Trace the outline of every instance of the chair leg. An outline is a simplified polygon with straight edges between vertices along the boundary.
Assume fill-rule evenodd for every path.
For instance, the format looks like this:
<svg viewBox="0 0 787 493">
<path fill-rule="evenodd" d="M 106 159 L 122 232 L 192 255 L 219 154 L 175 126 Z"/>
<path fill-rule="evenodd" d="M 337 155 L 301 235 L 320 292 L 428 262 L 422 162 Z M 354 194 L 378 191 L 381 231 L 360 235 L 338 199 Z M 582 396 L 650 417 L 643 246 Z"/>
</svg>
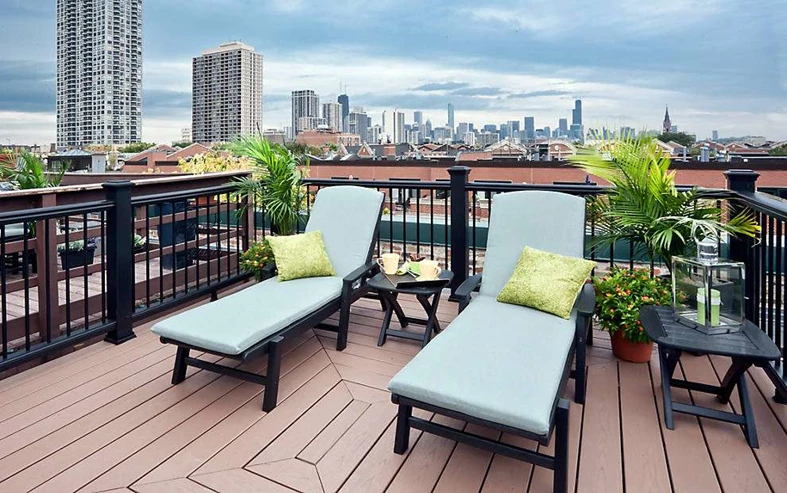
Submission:
<svg viewBox="0 0 787 493">
<path fill-rule="evenodd" d="M 396 454 L 403 455 L 409 446 L 409 435 L 410 430 L 409 419 L 412 414 L 412 406 L 401 404 L 399 404 L 398 410 L 395 439 L 394 451 Z"/>
<path fill-rule="evenodd" d="M 281 354 L 281 345 L 283 338 L 279 337 L 269 343 L 267 373 L 265 377 L 265 387 L 263 397 L 262 411 L 266 412 L 270 412 L 276 407 L 277 403 L 278 391 L 280 374 Z"/>
<path fill-rule="evenodd" d="M 185 380 L 187 367 L 186 359 L 188 358 L 189 354 L 189 349 L 182 347 L 178 347 L 176 355 L 172 378 L 172 384 L 176 385 L 180 383 Z"/>
<path fill-rule="evenodd" d="M 556 411 L 555 438 L 555 461 L 553 491 L 555 493 L 566 493 L 568 490 L 568 464 L 569 448 L 568 444 L 569 440 L 569 402 L 564 399 L 560 399 Z"/>
<path fill-rule="evenodd" d="M 342 351 L 346 348 L 348 335 L 350 308 L 351 303 L 349 294 L 342 296 L 342 300 L 337 334 L 337 340 L 336 347 L 337 351 Z"/>
</svg>

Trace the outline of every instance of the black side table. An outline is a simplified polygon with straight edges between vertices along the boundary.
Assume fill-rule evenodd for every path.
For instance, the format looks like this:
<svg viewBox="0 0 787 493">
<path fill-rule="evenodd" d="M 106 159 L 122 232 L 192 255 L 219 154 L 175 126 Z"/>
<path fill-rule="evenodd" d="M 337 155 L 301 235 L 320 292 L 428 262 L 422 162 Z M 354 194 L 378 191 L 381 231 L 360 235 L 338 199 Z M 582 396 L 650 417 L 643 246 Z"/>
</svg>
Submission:
<svg viewBox="0 0 787 493">
<path fill-rule="evenodd" d="M 437 309 L 443 289 L 448 286 L 453 277 L 453 272 L 444 269 L 437 279 L 443 282 L 431 284 L 427 286 L 417 286 L 396 288 L 382 271 L 368 281 L 368 287 L 379 294 L 385 311 L 383 322 L 378 340 L 378 346 L 382 346 L 389 335 L 422 342 L 422 348 L 430 341 L 432 332 L 439 333 L 441 328 L 437 319 Z M 424 309 L 427 315 L 426 319 L 406 316 L 397 299 L 399 294 L 413 294 Z M 403 330 L 389 329 L 394 311 L 403 329 L 411 323 L 426 326 L 423 335 Z"/>
<path fill-rule="evenodd" d="M 745 373 L 750 366 L 764 366 L 780 357 L 779 349 L 767 335 L 751 322 L 746 321 L 742 330 L 735 333 L 709 335 L 678 322 L 673 310 L 665 307 L 645 306 L 640 311 L 640 318 L 646 332 L 658 345 L 661 373 L 665 425 L 670 430 L 674 429 L 673 411 L 742 425 L 748 443 L 753 448 L 759 447 L 753 412 L 749 398 Z M 720 386 L 705 384 L 686 380 L 674 379 L 673 375 L 679 359 L 683 351 L 692 353 L 709 354 L 731 357 L 732 364 L 724 377 Z M 736 384 L 742 409 L 740 414 L 672 401 L 671 388 L 675 387 L 695 391 L 715 394 L 720 402 L 727 403 Z"/>
</svg>

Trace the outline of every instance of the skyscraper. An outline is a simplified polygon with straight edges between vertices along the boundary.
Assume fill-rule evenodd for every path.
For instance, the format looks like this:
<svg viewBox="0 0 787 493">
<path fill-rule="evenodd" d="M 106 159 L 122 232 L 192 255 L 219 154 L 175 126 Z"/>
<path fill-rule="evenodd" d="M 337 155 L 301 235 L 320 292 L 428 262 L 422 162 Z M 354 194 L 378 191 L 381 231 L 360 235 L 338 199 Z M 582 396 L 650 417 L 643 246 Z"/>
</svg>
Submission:
<svg viewBox="0 0 787 493">
<path fill-rule="evenodd" d="M 567 119 L 565 118 L 560 118 L 558 127 L 559 133 L 565 136 L 568 135 L 568 126 Z"/>
<path fill-rule="evenodd" d="M 368 137 L 367 133 L 370 125 L 369 118 L 362 108 L 355 108 L 348 114 L 347 127 L 347 131 L 351 134 L 356 134 L 361 137 L 362 141 L 366 142 Z"/>
<path fill-rule="evenodd" d="M 341 116 L 341 128 L 337 129 L 346 132 L 348 131 L 347 125 L 348 125 L 347 119 L 350 111 L 349 98 L 347 94 L 342 94 L 338 96 L 338 103 L 342 105 Z"/>
<path fill-rule="evenodd" d="M 299 90 L 297 91 L 292 91 L 292 125 L 294 134 L 297 135 L 302 130 L 298 127 L 300 118 L 307 117 L 320 118 L 320 112 L 319 96 L 312 90 Z"/>
<path fill-rule="evenodd" d="M 536 135 L 535 128 L 534 117 L 524 117 L 524 126 L 525 134 L 527 139 L 534 139 Z"/>
<path fill-rule="evenodd" d="M 719 138 L 719 134 L 717 130 L 713 130 L 712 133 L 712 139 L 715 143 L 716 140 L 717 142 Z"/>
<path fill-rule="evenodd" d="M 57 144 L 61 147 L 80 147 L 92 144 L 124 144 L 141 141 L 142 69 L 142 0 L 57 0 Z"/>
<path fill-rule="evenodd" d="M 192 124 L 193 140 L 200 143 L 227 142 L 240 135 L 247 135 L 261 130 L 263 110 L 263 55 L 254 52 L 253 47 L 238 42 L 224 43 L 217 48 L 207 50 L 193 60 Z"/>
<path fill-rule="evenodd" d="M 451 128 L 453 132 L 455 123 L 454 108 L 453 104 L 449 103 L 448 102 L 447 109 L 448 117 L 448 121 L 447 126 Z"/>
<path fill-rule="evenodd" d="M 413 115 L 414 121 L 419 127 L 420 128 L 423 124 L 423 112 L 421 111 L 414 111 Z"/>
<path fill-rule="evenodd" d="M 343 131 L 342 117 L 343 107 L 341 103 L 328 102 L 322 104 L 322 116 L 328 126 L 332 128 L 334 131 L 341 132 Z"/>
<path fill-rule="evenodd" d="M 575 102 L 575 106 L 572 112 L 572 125 L 583 125 L 582 120 L 582 101 L 578 99 Z"/>
</svg>

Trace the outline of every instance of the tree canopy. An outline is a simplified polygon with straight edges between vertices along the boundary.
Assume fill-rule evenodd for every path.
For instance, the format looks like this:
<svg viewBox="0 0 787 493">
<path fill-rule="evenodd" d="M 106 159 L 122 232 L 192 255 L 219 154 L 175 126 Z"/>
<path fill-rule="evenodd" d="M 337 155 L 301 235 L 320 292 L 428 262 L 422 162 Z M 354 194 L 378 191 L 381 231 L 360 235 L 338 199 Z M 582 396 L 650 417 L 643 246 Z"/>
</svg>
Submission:
<svg viewBox="0 0 787 493">
<path fill-rule="evenodd" d="M 694 136 L 683 132 L 669 132 L 660 134 L 657 138 L 661 141 L 666 143 L 667 142 L 673 141 L 682 145 L 688 147 L 694 144 L 696 140 Z"/>
<path fill-rule="evenodd" d="M 155 143 L 140 142 L 138 143 L 133 143 L 119 149 L 120 153 L 139 153 L 144 151 L 155 146 Z"/>
</svg>

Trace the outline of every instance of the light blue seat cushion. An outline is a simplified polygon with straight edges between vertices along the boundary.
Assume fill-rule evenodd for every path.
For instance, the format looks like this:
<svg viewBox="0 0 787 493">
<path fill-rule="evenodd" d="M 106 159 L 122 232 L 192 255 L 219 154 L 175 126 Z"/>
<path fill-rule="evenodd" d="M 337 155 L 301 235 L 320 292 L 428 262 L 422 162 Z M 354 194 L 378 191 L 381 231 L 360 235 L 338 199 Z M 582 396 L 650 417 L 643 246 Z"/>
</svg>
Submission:
<svg viewBox="0 0 787 493">
<path fill-rule="evenodd" d="M 166 338 L 223 354 L 236 355 L 332 301 L 341 297 L 342 279 L 338 277 L 320 277 L 299 279 L 280 283 L 275 277 L 221 299 L 192 309 L 159 322 L 152 328 L 153 332 Z"/>
<path fill-rule="evenodd" d="M 24 223 L 15 223 L 13 224 L 9 224 L 5 226 L 5 238 L 9 239 L 17 237 L 23 237 L 25 233 Z"/>
<path fill-rule="evenodd" d="M 585 202 L 583 198 L 555 192 L 531 191 L 524 191 L 498 194 L 494 196 L 492 205 L 487 246 L 483 268 L 483 279 L 479 294 L 496 298 L 513 273 L 516 264 L 525 246 L 562 255 L 580 258 L 584 257 Z"/>
<path fill-rule="evenodd" d="M 478 418 L 540 435 L 548 434 L 555 399 L 559 391 L 565 365 L 574 336 L 575 312 L 569 320 L 525 307 L 497 302 L 493 297 L 480 295 L 438 336 L 417 354 L 390 382 L 388 388 L 395 394 L 466 414 Z"/>
<path fill-rule="evenodd" d="M 322 232 L 326 250 L 338 277 L 343 277 L 365 264 L 375 239 L 375 229 L 379 220 L 384 194 L 371 189 L 354 186 L 335 186 L 322 189 L 317 194 L 306 228 L 306 232 L 318 230 Z"/>
</svg>

